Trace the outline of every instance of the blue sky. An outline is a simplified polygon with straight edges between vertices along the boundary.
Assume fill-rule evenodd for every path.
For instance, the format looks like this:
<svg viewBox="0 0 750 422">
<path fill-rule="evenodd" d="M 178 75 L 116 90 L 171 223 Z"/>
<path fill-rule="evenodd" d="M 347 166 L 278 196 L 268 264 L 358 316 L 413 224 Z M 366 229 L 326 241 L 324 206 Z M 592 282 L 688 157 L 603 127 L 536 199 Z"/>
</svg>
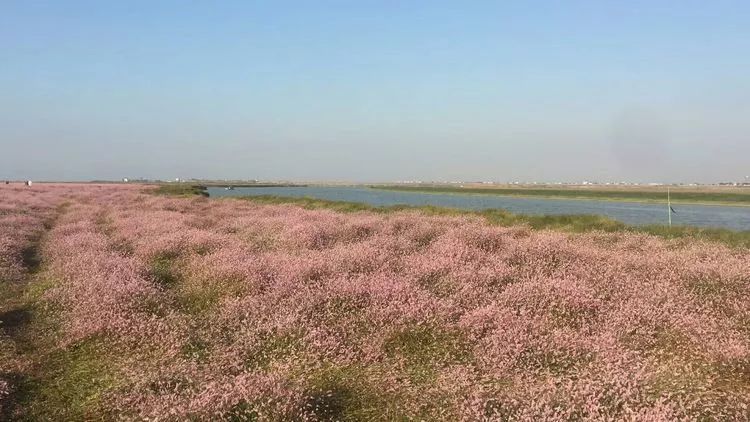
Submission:
<svg viewBox="0 0 750 422">
<path fill-rule="evenodd" d="M 7 1 L 0 3 L 0 178 L 62 179 L 67 180 L 131 177 L 167 178 L 182 177 L 374 181 L 415 179 L 508 180 L 552 180 L 711 181 L 743 179 L 750 169 L 750 1 L 399 2 L 380 1 L 228 2 L 143 1 L 120 2 L 82 1 Z"/>
</svg>

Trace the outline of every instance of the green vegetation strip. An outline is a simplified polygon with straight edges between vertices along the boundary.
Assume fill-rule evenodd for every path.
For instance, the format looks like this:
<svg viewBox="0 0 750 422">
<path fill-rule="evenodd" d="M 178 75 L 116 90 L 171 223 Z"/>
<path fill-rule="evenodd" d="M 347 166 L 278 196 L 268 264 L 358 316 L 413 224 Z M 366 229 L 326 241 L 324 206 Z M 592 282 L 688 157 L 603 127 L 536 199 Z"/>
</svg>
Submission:
<svg viewBox="0 0 750 422">
<path fill-rule="evenodd" d="M 206 189 L 206 187 L 198 185 L 183 183 L 171 183 L 167 184 L 161 184 L 156 187 L 156 189 L 151 189 L 149 192 L 156 195 L 169 196 L 181 196 L 185 197 L 194 196 L 208 196 Z"/>
<path fill-rule="evenodd" d="M 265 195 L 228 198 L 222 200 L 240 199 L 265 204 L 294 204 L 309 209 L 329 209 L 339 212 L 360 212 L 391 213 L 401 211 L 419 211 L 428 215 L 449 216 L 479 216 L 484 218 L 491 224 L 504 226 L 527 225 L 533 229 L 552 229 L 578 233 L 594 231 L 617 232 L 634 232 L 650 234 L 669 239 L 678 238 L 696 239 L 720 242 L 735 247 L 750 247 L 750 231 L 734 231 L 726 229 L 683 226 L 674 226 L 670 228 L 662 225 L 630 226 L 603 216 L 593 215 L 536 215 L 516 214 L 500 209 L 492 209 L 477 211 L 431 206 L 414 206 L 402 205 L 378 207 L 356 202 L 333 201 L 311 198 L 297 198 Z"/>
<path fill-rule="evenodd" d="M 374 189 L 408 192 L 433 193 L 489 195 L 570 199 L 608 200 L 642 202 L 666 202 L 666 191 L 646 190 L 574 189 L 538 188 L 468 188 L 444 186 L 390 186 L 370 186 Z M 671 202 L 680 203 L 750 206 L 750 193 L 746 190 L 735 192 L 715 192 L 683 191 L 675 188 L 671 193 Z"/>
</svg>

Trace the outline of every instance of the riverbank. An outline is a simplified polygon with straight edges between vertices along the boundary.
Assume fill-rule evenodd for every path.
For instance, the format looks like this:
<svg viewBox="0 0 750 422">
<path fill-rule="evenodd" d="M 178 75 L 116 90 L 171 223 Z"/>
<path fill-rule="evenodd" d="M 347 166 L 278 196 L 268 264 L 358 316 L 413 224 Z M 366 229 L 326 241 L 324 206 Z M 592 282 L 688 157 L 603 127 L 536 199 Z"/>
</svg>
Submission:
<svg viewBox="0 0 750 422">
<path fill-rule="evenodd" d="M 366 211 L 380 213 L 389 213 L 407 210 L 419 211 L 429 215 L 476 216 L 484 218 L 491 224 L 504 226 L 521 225 L 525 224 L 534 229 L 550 229 L 576 233 L 596 231 L 645 233 L 668 239 L 681 238 L 714 241 L 734 247 L 750 248 L 750 231 L 737 231 L 719 228 L 705 228 L 689 226 L 644 225 L 636 226 L 626 224 L 604 216 L 587 214 L 557 215 L 535 215 L 514 213 L 500 209 L 472 210 L 445 207 L 397 205 L 393 206 L 374 206 L 359 202 L 337 201 L 303 197 L 305 198 L 267 195 L 245 196 L 233 198 L 267 204 L 297 204 L 309 209 L 330 209 L 340 212 L 351 212 Z M 150 193 L 172 196 L 191 196 L 195 195 L 208 196 L 205 187 L 186 184 L 169 184 L 160 186 Z"/>
<path fill-rule="evenodd" d="M 438 186 L 409 186 L 387 185 L 369 185 L 373 189 L 393 191 L 441 194 L 488 195 L 548 199 L 591 200 L 663 204 L 667 201 L 666 186 L 659 191 L 654 189 L 642 190 L 629 189 L 609 190 L 598 188 L 585 189 L 575 188 L 564 189 L 556 188 L 466 187 Z M 675 204 L 735 206 L 750 207 L 750 191 L 743 189 L 735 193 L 725 190 L 715 192 L 694 190 L 673 189 L 670 193 L 671 202 Z"/>
<path fill-rule="evenodd" d="M 151 193 L 159 195 L 176 196 L 194 196 L 192 195 L 208 196 L 207 188 L 224 188 L 228 187 L 235 188 L 257 188 L 280 187 L 306 187 L 306 185 L 290 184 L 264 184 L 260 183 L 256 184 L 224 184 L 214 183 L 204 184 L 182 183 L 162 183 L 155 185 L 156 189 L 152 190 Z"/>
<path fill-rule="evenodd" d="M 300 198 L 266 195 L 260 196 L 247 196 L 221 199 L 225 200 L 238 199 L 265 204 L 294 204 L 309 209 L 327 209 L 347 213 L 364 211 L 384 214 L 402 211 L 418 211 L 427 215 L 446 216 L 479 216 L 491 224 L 502 226 L 526 225 L 533 229 L 549 229 L 575 233 L 580 233 L 596 231 L 644 233 L 667 239 L 688 239 L 714 241 L 734 247 L 750 248 L 750 231 L 734 231 L 726 229 L 692 227 L 693 226 L 676 226 L 670 227 L 662 225 L 631 226 L 600 215 L 539 215 L 517 214 L 500 209 L 476 210 L 478 211 L 434 206 L 411 206 L 403 205 L 379 207 L 357 202 L 334 201 L 311 198 Z"/>
</svg>

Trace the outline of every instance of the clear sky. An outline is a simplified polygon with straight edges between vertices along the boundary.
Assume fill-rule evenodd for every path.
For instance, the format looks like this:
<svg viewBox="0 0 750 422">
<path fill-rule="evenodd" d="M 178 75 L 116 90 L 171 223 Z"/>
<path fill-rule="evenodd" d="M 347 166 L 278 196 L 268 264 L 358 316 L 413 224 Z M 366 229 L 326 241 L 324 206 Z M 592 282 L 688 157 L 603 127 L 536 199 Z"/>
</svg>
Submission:
<svg viewBox="0 0 750 422">
<path fill-rule="evenodd" d="M 130 177 L 167 178 L 178 177 L 374 181 L 413 180 L 559 180 L 702 181 L 739 180 L 750 174 L 750 1 L 520 1 L 516 2 L 402 1 L 50 1 L 0 1 L 0 178 L 79 180 Z"/>
</svg>

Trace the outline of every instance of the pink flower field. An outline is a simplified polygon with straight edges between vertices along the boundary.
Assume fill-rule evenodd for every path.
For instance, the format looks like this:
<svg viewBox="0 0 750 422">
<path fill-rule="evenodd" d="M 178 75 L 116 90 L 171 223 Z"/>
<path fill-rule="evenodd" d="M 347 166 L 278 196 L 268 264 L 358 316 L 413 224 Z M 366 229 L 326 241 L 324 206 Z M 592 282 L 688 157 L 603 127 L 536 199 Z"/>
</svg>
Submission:
<svg viewBox="0 0 750 422">
<path fill-rule="evenodd" d="M 490 225 L 479 217 L 431 217 L 418 211 L 345 213 L 306 209 L 296 205 L 265 205 L 246 200 L 155 196 L 142 185 L 0 185 L 0 285 L 4 290 L 0 306 L 0 418 L 35 420 L 432 420 L 602 420 L 750 420 L 750 250 L 683 238 L 676 241 L 630 232 L 572 234 L 567 232 Z"/>
</svg>

